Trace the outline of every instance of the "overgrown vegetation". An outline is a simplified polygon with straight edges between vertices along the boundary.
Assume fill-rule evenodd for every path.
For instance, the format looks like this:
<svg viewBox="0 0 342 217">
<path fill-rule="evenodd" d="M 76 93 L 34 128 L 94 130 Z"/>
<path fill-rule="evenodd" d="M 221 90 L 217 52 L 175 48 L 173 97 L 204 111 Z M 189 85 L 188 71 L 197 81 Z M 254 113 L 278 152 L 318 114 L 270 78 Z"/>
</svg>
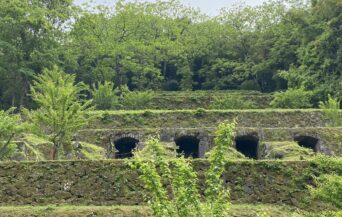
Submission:
<svg viewBox="0 0 342 217">
<path fill-rule="evenodd" d="M 97 83 L 97 85 L 93 85 L 93 90 L 92 88 L 91 94 L 93 99 L 93 103 L 97 110 L 109 110 L 114 108 L 118 103 L 118 90 L 114 88 L 114 83 L 105 81 L 102 85 L 102 83 Z"/>
<path fill-rule="evenodd" d="M 312 93 L 304 90 L 305 89 L 290 89 L 284 92 L 279 92 L 274 94 L 274 98 L 271 102 L 270 105 L 275 108 L 289 108 L 293 109 L 298 108 L 310 108 L 312 107 L 311 100 Z"/>
<path fill-rule="evenodd" d="M 89 117 L 86 112 L 90 110 L 91 101 L 84 99 L 83 91 L 87 90 L 87 87 L 82 83 L 75 84 L 75 76 L 67 74 L 62 71 L 59 68 L 55 67 L 51 70 L 44 70 L 43 73 L 36 77 L 31 88 L 31 95 L 33 99 L 39 107 L 34 111 L 25 111 L 30 121 L 35 124 L 37 128 L 41 131 L 42 135 L 47 136 L 48 140 L 54 144 L 52 159 L 58 159 L 58 152 L 62 149 L 67 153 L 72 151 L 71 142 L 72 138 L 76 131 L 88 123 Z"/>
<path fill-rule="evenodd" d="M 4 160 L 11 152 L 13 148 L 12 143 L 13 139 L 25 129 L 25 125 L 22 124 L 20 116 L 18 114 L 14 114 L 14 108 L 13 108 L 6 111 L 0 110 L 0 160 Z"/>
<path fill-rule="evenodd" d="M 76 75 L 77 79 L 89 85 L 113 81 L 115 88 L 125 84 L 133 91 L 162 90 L 258 90 L 265 92 L 302 88 L 307 91 L 313 91 L 313 104 L 317 104 L 329 93 L 336 97 L 341 97 L 341 39 L 341 12 L 342 4 L 340 0 L 290 1 L 271 1 L 256 7 L 241 4 L 228 8 L 223 8 L 217 16 L 209 17 L 200 11 L 181 4 L 179 0 L 148 2 L 119 0 L 113 7 L 106 6 L 96 7 L 78 7 L 71 0 L 65 1 L 15 0 L 8 1 L 2 0 L 0 4 L 0 91 L 1 105 L 8 108 L 14 106 L 32 107 L 33 103 L 28 96 L 31 81 L 46 68 L 51 70 L 56 63 L 65 72 Z"/>
<path fill-rule="evenodd" d="M 164 145 L 160 143 L 159 139 L 155 138 L 151 138 L 146 144 L 143 150 L 135 153 L 133 160 L 129 162 L 132 168 L 137 170 L 140 175 L 140 179 L 144 182 L 145 188 L 151 192 L 150 202 L 153 215 L 158 217 L 173 216 L 203 216 L 227 217 L 230 205 L 229 202 L 229 191 L 223 187 L 223 182 L 221 179 L 226 163 L 225 155 L 233 141 L 235 127 L 236 123 L 224 123 L 220 124 L 216 133 L 215 146 L 210 153 L 208 160 L 210 164 L 209 168 L 206 174 L 206 180 L 205 201 L 201 203 L 201 197 L 197 185 L 198 180 L 197 175 L 193 170 L 191 165 L 191 161 L 182 157 L 171 161 L 170 156 Z M 172 196 L 169 196 L 165 182 L 171 186 Z"/>
<path fill-rule="evenodd" d="M 329 94 L 328 99 L 326 102 L 320 102 L 319 106 L 321 110 L 322 109 L 325 116 L 329 121 L 329 124 L 327 125 L 334 127 L 338 126 L 342 126 L 342 114 L 340 111 L 340 103 L 341 103 L 337 98 L 331 97 Z"/>
<path fill-rule="evenodd" d="M 211 109 L 252 109 L 256 108 L 256 106 L 255 102 L 247 100 L 247 99 L 237 95 L 230 95 L 232 96 L 220 97 L 214 97 L 214 98 L 211 105 L 210 106 Z"/>
<path fill-rule="evenodd" d="M 342 209 L 342 176 L 340 175 L 335 174 L 333 175 L 325 175 L 315 178 L 315 183 L 316 187 L 311 187 L 309 188 L 312 196 L 314 199 L 318 199 L 324 202 L 330 203 L 331 204 L 339 209 Z"/>
</svg>

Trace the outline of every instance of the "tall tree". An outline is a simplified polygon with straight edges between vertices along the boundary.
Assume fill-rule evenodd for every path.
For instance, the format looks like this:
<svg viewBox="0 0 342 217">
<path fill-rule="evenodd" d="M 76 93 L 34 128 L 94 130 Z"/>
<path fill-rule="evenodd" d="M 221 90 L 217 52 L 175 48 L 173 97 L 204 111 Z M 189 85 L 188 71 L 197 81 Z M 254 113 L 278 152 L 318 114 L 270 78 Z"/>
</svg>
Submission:
<svg viewBox="0 0 342 217">
<path fill-rule="evenodd" d="M 58 64 L 58 48 L 61 44 L 61 35 L 65 22 L 70 18 L 72 4 L 72 0 L 60 0 L 56 1 L 44 0 L 0 0 L 0 78 L 0 96 L 5 104 L 12 106 L 20 106 L 29 104 L 26 95 L 29 89 L 29 84 L 32 78 L 35 74 L 40 73 L 43 68 L 51 68 L 53 64 Z"/>
</svg>

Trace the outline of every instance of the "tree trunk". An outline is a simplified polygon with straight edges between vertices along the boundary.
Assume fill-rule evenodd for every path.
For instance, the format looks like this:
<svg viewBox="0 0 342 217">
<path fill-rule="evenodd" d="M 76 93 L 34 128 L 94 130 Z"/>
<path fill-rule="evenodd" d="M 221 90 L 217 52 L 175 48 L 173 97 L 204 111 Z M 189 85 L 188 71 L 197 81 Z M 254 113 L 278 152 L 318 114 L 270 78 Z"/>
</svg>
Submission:
<svg viewBox="0 0 342 217">
<path fill-rule="evenodd" d="M 59 144 L 58 143 L 54 143 L 54 144 L 50 157 L 51 160 L 58 160 L 58 153 L 59 149 L 58 151 L 59 147 Z"/>
</svg>

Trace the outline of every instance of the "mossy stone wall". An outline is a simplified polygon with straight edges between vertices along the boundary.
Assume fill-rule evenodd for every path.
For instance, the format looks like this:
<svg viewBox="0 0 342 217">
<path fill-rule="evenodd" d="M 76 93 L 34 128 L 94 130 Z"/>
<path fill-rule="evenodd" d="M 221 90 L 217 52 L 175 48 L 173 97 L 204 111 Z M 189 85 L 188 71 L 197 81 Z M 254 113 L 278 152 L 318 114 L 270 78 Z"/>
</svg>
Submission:
<svg viewBox="0 0 342 217">
<path fill-rule="evenodd" d="M 282 128 L 286 127 L 290 128 L 295 127 L 324 127 L 326 123 L 320 110 L 204 110 L 200 109 L 198 110 L 187 110 L 165 111 L 142 111 L 122 112 L 108 111 L 94 112 L 89 115 L 98 117 L 92 121 L 88 127 L 90 129 L 102 129 L 125 128 L 170 128 L 174 127 L 181 128 L 193 128 L 206 126 L 207 127 L 215 127 L 223 121 L 237 118 L 238 122 L 238 127 L 278 128 Z"/>
<path fill-rule="evenodd" d="M 21 205 L 35 205 L 58 204 L 81 205 L 140 205 L 145 203 L 147 194 L 138 178 L 137 174 L 126 165 L 124 161 L 116 160 L 112 161 L 74 161 L 54 162 L 50 161 L 44 162 L 0 162 L 0 206 Z M 231 188 L 231 197 L 233 202 L 246 203 L 285 203 L 300 207 L 307 192 L 306 185 L 311 183 L 313 170 L 317 176 L 317 166 L 309 162 L 305 162 L 253 161 L 229 162 L 223 177 L 224 183 Z M 204 173 L 207 167 L 206 161 L 194 161 L 194 167 L 199 175 L 200 181 L 199 185 L 202 191 L 204 188 Z"/>
<path fill-rule="evenodd" d="M 114 129 L 87 129 L 79 132 L 78 136 L 79 140 L 86 141 L 105 148 L 106 149 L 118 139 L 124 137 L 131 137 L 137 139 L 142 144 L 152 135 L 158 134 L 164 143 L 174 143 L 175 139 L 185 135 L 189 136 L 194 136 L 200 140 L 201 156 L 213 146 L 213 142 L 215 127 L 204 127 L 200 128 L 136 128 Z M 342 155 L 342 128 L 267 128 L 239 127 L 236 134 L 240 136 L 245 135 L 254 135 L 259 138 L 259 143 L 274 141 L 280 142 L 283 141 L 294 141 L 295 136 L 311 136 L 318 139 L 317 151 L 323 153 L 331 155 Z"/>
</svg>

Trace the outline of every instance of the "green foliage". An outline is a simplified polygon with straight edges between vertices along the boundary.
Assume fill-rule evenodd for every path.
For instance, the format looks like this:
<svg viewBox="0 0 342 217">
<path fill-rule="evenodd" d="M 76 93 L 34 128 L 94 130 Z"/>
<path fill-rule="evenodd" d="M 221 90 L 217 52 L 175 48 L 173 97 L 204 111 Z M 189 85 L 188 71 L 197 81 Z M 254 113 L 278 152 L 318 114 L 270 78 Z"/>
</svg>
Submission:
<svg viewBox="0 0 342 217">
<path fill-rule="evenodd" d="M 291 109 L 300 108 L 309 108 L 313 106 L 310 102 L 311 98 L 311 92 L 306 91 L 302 89 L 290 89 L 285 92 L 279 92 L 274 94 L 274 97 L 270 104 L 272 107 L 277 108 L 293 108 Z"/>
<path fill-rule="evenodd" d="M 43 68 L 51 68 L 54 64 L 65 61 L 59 53 L 65 38 L 64 30 L 71 15 L 72 11 L 72 1 L 68 0 L 51 1 L 31 0 L 0 0 L 0 63 L 0 96 L 7 107 L 14 106 L 28 106 L 32 104 L 27 96 L 29 89 L 29 84 L 33 77 L 41 72 Z"/>
<path fill-rule="evenodd" d="M 82 99 L 85 96 L 80 92 L 87 90 L 87 86 L 82 83 L 75 84 L 75 76 L 67 74 L 62 71 L 59 68 L 55 67 L 51 70 L 45 69 L 42 74 L 36 77 L 31 88 L 31 93 L 32 99 L 36 102 L 39 107 L 36 111 L 28 112 L 27 110 L 26 113 L 30 119 L 54 145 L 54 160 L 58 157 L 57 153 L 60 148 L 70 149 L 71 139 L 75 132 L 87 124 L 89 117 L 86 116 L 86 111 L 91 109 L 90 105 L 92 102 L 88 100 Z"/>
<path fill-rule="evenodd" d="M 223 182 L 221 178 L 225 168 L 226 162 L 225 155 L 229 148 L 234 142 L 236 122 L 235 123 L 235 119 L 233 123 L 224 122 L 219 125 L 217 130 L 215 133 L 214 145 L 213 149 L 210 151 L 208 159 L 210 166 L 206 174 L 206 181 L 207 187 L 205 191 L 206 200 L 206 204 L 205 204 L 207 212 L 205 216 L 209 216 L 222 217 L 229 216 L 228 213 L 230 204 L 229 201 L 229 191 L 223 186 Z"/>
<path fill-rule="evenodd" d="M 114 89 L 114 83 L 105 81 L 102 85 L 102 83 L 97 83 L 97 85 L 93 85 L 93 88 L 91 92 L 93 100 L 93 104 L 95 105 L 96 109 L 103 110 L 109 110 L 115 107 L 118 103 L 119 98 L 118 96 L 118 92 L 120 92 L 116 89 Z"/>
<path fill-rule="evenodd" d="M 17 135 L 25 130 L 25 125 L 22 124 L 21 120 L 20 115 L 12 113 L 14 112 L 14 108 L 13 108 L 6 111 L 0 110 L 0 160 L 6 159 L 5 158 L 9 155 L 10 155 L 11 150 L 10 146 L 13 139 Z"/>
<path fill-rule="evenodd" d="M 137 92 L 139 91 L 126 91 L 122 96 L 121 102 L 121 106 L 125 109 L 139 109 L 148 108 L 149 104 L 150 105 L 152 97 L 153 97 L 153 92 L 149 91 Z"/>
<path fill-rule="evenodd" d="M 317 178 L 315 178 L 315 183 L 316 187 L 309 187 L 310 192 L 312 196 L 312 197 L 331 204 L 335 206 L 340 209 L 342 209 L 342 176 L 338 175 L 324 175 Z"/>
<path fill-rule="evenodd" d="M 243 90 L 253 90 L 260 91 L 260 88 L 258 84 L 253 80 L 247 80 L 243 82 L 242 82 L 240 86 L 240 89 Z"/>
<path fill-rule="evenodd" d="M 254 102 L 246 100 L 244 97 L 236 95 L 236 96 L 215 97 L 214 96 L 213 101 L 210 107 L 210 108 L 215 109 L 251 109 L 256 108 L 256 106 Z"/>
<path fill-rule="evenodd" d="M 255 7 L 241 4 L 228 8 L 223 8 L 217 17 L 209 17 L 197 10 L 182 4 L 177 0 L 151 2 L 129 1 L 117 1 L 113 7 L 103 6 L 95 7 L 76 7 L 71 0 L 50 1 L 32 0 L 17 0 L 7 1 L 1 0 L 0 5 L 0 95 L 4 107 L 23 105 L 32 107 L 33 103 L 28 96 L 30 81 L 45 69 L 57 64 L 67 72 L 75 74 L 78 80 L 90 85 L 111 81 L 118 87 L 125 84 L 132 90 L 202 90 L 251 89 L 266 92 L 285 90 L 289 87 L 297 89 L 302 87 L 306 90 L 320 92 L 313 101 L 315 105 L 328 93 L 338 97 L 342 97 L 341 57 L 341 16 L 342 4 L 340 0 L 316 0 L 309 4 L 304 1 L 271 1 Z M 109 107 L 109 104 L 100 106 Z"/>
<path fill-rule="evenodd" d="M 329 126 L 335 127 L 338 126 L 342 126 L 342 114 L 340 111 L 340 101 L 336 98 L 330 96 L 329 94 L 328 99 L 326 102 L 320 102 L 319 105 L 320 109 L 322 109 L 325 116 L 329 121 Z"/>
<path fill-rule="evenodd" d="M 211 152 L 208 159 L 210 165 L 206 175 L 206 183 L 207 187 L 205 191 L 205 201 L 201 203 L 201 198 L 197 186 L 198 178 L 191 165 L 191 159 L 186 159 L 182 157 L 174 160 L 174 155 L 169 155 L 165 145 L 160 143 L 158 138 L 154 137 L 149 140 L 141 151 L 136 151 L 133 160 L 129 161 L 130 166 L 138 171 L 140 179 L 144 182 L 146 188 L 151 194 L 151 198 L 150 203 L 153 215 L 158 217 L 177 216 L 197 217 L 200 216 L 227 217 L 230 205 L 229 200 L 229 191 L 224 187 L 221 179 L 226 163 L 225 154 L 233 141 L 236 122 L 230 124 L 225 122 L 220 124 L 216 133 L 215 146 Z M 166 184 L 171 187 L 172 196 L 169 196 Z"/>
</svg>

